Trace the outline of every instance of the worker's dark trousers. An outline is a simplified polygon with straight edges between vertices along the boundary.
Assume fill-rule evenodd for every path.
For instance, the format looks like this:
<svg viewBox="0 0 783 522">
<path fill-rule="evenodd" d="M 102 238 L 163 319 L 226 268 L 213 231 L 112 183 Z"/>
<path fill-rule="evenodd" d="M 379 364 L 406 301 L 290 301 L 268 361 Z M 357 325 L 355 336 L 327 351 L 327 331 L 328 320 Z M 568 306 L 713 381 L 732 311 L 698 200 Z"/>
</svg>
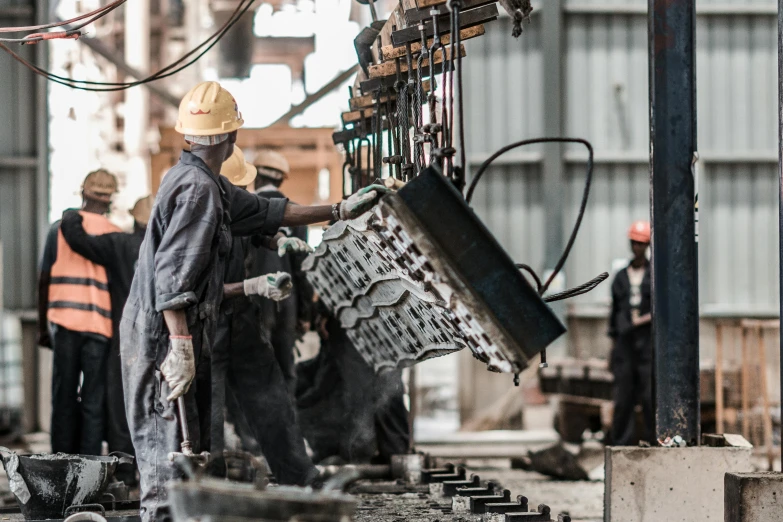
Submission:
<svg viewBox="0 0 783 522">
<path fill-rule="evenodd" d="M 127 417 L 140 475 L 141 518 L 143 522 L 168 520 L 169 513 L 165 485 L 169 480 L 182 478 L 184 474 L 167 459 L 170 452 L 180 452 L 182 438 L 178 418 L 177 403 L 166 400 L 170 390 L 159 369 L 168 353 L 169 346 L 168 335 L 123 318 L 120 331 L 123 382 Z M 203 330 L 199 327 L 192 327 L 190 332 L 193 337 L 194 354 L 197 364 L 197 376 L 185 397 L 187 420 L 193 452 L 200 453 L 207 444 L 202 434 L 205 427 L 208 433 L 209 409 L 209 359 L 204 356 L 202 349 Z M 205 388 L 207 393 L 198 393 Z M 206 396 L 207 401 L 198 399 Z"/>
<path fill-rule="evenodd" d="M 51 333 L 53 354 L 51 439 L 52 451 L 74 454 L 97 455 L 101 454 L 104 431 L 104 416 L 106 363 L 109 346 L 109 341 L 101 336 L 73 331 L 57 325 L 51 325 Z"/>
<path fill-rule="evenodd" d="M 287 485 L 304 485 L 310 482 L 318 473 L 311 460 L 307 455 L 302 434 L 296 420 L 295 411 L 283 377 L 271 346 L 258 341 L 261 337 L 256 324 L 256 315 L 250 308 L 233 314 L 230 320 L 220 323 L 213 359 L 224 362 L 226 378 L 223 392 L 213 393 L 213 451 L 216 451 L 214 422 L 219 422 L 220 438 L 222 442 L 223 418 L 218 419 L 215 411 L 224 409 L 216 404 L 216 397 L 220 397 L 222 393 L 234 395 L 228 404 L 237 404 L 240 412 L 231 412 L 232 417 L 244 416 L 250 429 L 278 482 Z M 217 352 L 217 347 L 227 346 L 227 358 L 223 359 Z M 213 378 L 213 385 L 219 384 L 219 379 Z M 213 372 L 220 372 L 215 366 L 213 361 Z"/>
<path fill-rule="evenodd" d="M 654 414 L 652 396 L 652 353 L 650 328 L 642 328 L 618 338 L 611 356 L 611 368 L 614 375 L 614 406 L 611 443 L 618 446 L 634 445 L 638 439 L 654 443 Z M 644 422 L 644 432 L 636 434 L 636 417 L 635 408 L 637 404 L 641 404 Z"/>
<path fill-rule="evenodd" d="M 346 409 L 344 436 L 341 439 L 341 449 L 340 454 L 350 462 L 357 463 L 370 461 L 377 454 L 383 460 L 388 460 L 392 455 L 407 453 L 409 444 L 408 412 L 403 401 L 404 389 L 400 370 L 389 370 L 377 375 L 356 350 L 343 331 L 335 332 L 333 328 L 330 332 L 335 338 L 330 344 L 343 381 L 343 399 Z"/>
<path fill-rule="evenodd" d="M 289 395 L 293 400 L 296 390 L 296 375 L 295 358 L 296 328 L 296 324 L 285 324 L 289 321 L 282 320 L 271 332 L 270 341 L 274 350 L 274 354 L 286 383 Z"/>
<path fill-rule="evenodd" d="M 119 335 L 118 330 L 115 337 L 110 343 L 106 366 L 106 399 L 105 404 L 106 436 L 109 452 L 122 452 L 131 455 L 135 454 L 130 434 L 126 415 L 122 379 L 122 367 L 120 354 Z M 123 466 L 114 473 L 117 479 L 130 484 L 135 483 L 135 466 Z"/>
</svg>

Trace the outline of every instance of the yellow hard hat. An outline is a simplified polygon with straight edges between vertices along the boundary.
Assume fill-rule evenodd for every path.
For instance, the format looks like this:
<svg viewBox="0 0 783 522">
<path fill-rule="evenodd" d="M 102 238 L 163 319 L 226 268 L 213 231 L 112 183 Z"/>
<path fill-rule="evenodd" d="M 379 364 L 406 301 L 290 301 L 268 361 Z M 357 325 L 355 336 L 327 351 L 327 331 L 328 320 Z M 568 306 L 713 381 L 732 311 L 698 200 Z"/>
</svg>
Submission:
<svg viewBox="0 0 783 522">
<path fill-rule="evenodd" d="M 283 155 L 273 150 L 265 149 L 259 151 L 256 155 L 253 164 L 261 170 L 261 175 L 274 179 L 283 179 L 288 176 L 290 170 L 289 163 Z"/>
<path fill-rule="evenodd" d="M 118 185 L 116 177 L 105 169 L 98 169 L 87 174 L 82 186 L 82 190 L 84 197 L 98 200 L 104 202 L 110 202 L 112 195 L 116 193 Z"/>
<path fill-rule="evenodd" d="M 130 212 L 135 221 L 141 225 L 146 227 L 149 221 L 153 204 L 153 199 L 151 195 L 138 200 Z"/>
<path fill-rule="evenodd" d="M 240 128 L 244 123 L 233 96 L 217 82 L 202 82 L 191 89 L 183 98 L 180 104 L 178 118 L 175 129 L 179 134 L 197 136 L 211 136 L 230 133 Z"/>
<path fill-rule="evenodd" d="M 244 155 L 242 151 L 238 146 L 234 145 L 234 150 L 231 156 L 223 164 L 221 168 L 221 175 L 225 176 L 232 184 L 239 187 L 243 187 L 247 186 L 255 180 L 257 173 L 255 166 L 245 161 Z"/>
</svg>

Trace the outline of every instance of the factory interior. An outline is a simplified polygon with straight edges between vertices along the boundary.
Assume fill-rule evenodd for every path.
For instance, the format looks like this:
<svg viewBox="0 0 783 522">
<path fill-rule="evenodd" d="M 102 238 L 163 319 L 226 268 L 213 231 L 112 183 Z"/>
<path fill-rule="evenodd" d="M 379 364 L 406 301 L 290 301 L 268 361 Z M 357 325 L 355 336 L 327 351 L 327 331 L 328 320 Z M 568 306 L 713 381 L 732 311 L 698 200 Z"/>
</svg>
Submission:
<svg viewBox="0 0 783 522">
<path fill-rule="evenodd" d="M 0 481 L 0 521 L 204 522 L 783 522 L 781 331 L 783 241 L 783 0 L 0 0 L 0 142 Z"/>
</svg>

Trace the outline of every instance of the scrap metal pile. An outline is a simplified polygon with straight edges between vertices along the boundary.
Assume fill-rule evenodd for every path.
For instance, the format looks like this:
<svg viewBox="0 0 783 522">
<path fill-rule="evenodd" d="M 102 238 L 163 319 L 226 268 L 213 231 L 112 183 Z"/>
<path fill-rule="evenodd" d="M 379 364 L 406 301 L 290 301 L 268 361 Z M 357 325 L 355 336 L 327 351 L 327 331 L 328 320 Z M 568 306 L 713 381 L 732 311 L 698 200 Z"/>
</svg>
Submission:
<svg viewBox="0 0 783 522">
<path fill-rule="evenodd" d="M 425 0 L 401 0 L 387 21 L 376 21 L 357 36 L 355 45 L 361 70 L 350 95 L 351 111 L 343 114 L 343 129 L 334 133 L 333 140 L 345 149 L 344 186 L 347 194 L 383 179 L 387 187 L 400 189 L 384 198 L 374 211 L 357 220 L 336 223 L 324 233 L 323 242 L 303 267 L 323 302 L 342 323 L 355 347 L 375 370 L 407 366 L 426 359 L 467 348 L 492 371 L 517 374 L 527 367 L 531 358 L 543 351 L 566 330 L 541 298 L 568 255 L 586 203 L 592 166 L 590 162 L 582 208 L 568 248 L 545 285 L 526 265 L 516 265 L 468 206 L 475 185 L 495 158 L 513 148 L 534 143 L 564 141 L 585 144 L 592 158 L 592 147 L 582 139 L 550 138 L 523 141 L 500 150 L 475 173 L 466 198 L 462 193 L 466 186 L 462 107 L 462 59 L 466 52 L 461 41 L 484 35 L 484 24 L 499 17 L 496 3 L 488 0 Z M 514 36 L 521 35 L 521 24 L 533 11 L 528 0 L 501 1 L 515 22 Z M 603 280 L 601 276 L 570 293 L 554 297 L 560 299 L 588 291 Z M 539 288 L 534 289 L 518 268 L 530 271 Z"/>
</svg>

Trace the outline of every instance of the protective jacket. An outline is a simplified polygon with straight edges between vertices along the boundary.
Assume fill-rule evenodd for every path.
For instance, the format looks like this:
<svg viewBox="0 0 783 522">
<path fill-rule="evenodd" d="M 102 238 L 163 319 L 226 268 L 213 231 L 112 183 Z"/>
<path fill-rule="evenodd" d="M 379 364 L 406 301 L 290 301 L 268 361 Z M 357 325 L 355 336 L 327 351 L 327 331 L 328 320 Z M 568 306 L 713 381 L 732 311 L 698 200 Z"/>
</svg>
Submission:
<svg viewBox="0 0 783 522">
<path fill-rule="evenodd" d="M 318 473 L 306 451 L 303 437 L 296 419 L 295 409 L 271 345 L 261 333 L 261 326 L 257 319 L 256 303 L 242 295 L 222 302 L 215 345 L 212 356 L 212 419 L 211 452 L 218 455 L 224 448 L 224 404 L 228 410 L 229 417 L 238 425 L 237 430 L 244 428 L 258 444 L 279 484 L 307 485 Z M 255 249 L 247 238 L 233 238 L 231 250 L 226 266 L 225 283 L 240 282 L 247 277 L 247 267 L 262 249 Z M 223 464 L 216 462 L 214 466 L 218 472 Z"/>
<path fill-rule="evenodd" d="M 230 235 L 247 236 L 257 233 L 272 235 L 280 228 L 287 201 L 283 199 L 269 200 L 236 188 L 225 177 L 215 175 L 201 159 L 188 152 L 183 152 L 179 161 L 163 179 L 152 210 L 135 275 L 120 327 L 123 376 L 127 414 L 141 476 L 142 521 L 155 520 L 164 518 L 165 483 L 182 475 L 168 459 L 168 452 L 179 451 L 181 437 L 177 421 L 176 404 L 165 400 L 170 390 L 159 370 L 169 350 L 169 336 L 162 312 L 166 310 L 183 310 L 192 336 L 196 363 L 196 380 L 185 397 L 186 411 L 194 451 L 201 451 L 201 436 L 208 434 L 210 382 L 209 371 L 209 353 L 213 344 L 224 283 L 224 266 L 230 247 Z M 206 404 L 198 399 L 206 394 Z"/>
<path fill-rule="evenodd" d="M 296 376 L 294 351 L 297 338 L 301 332 L 297 331 L 299 321 L 309 321 L 312 315 L 314 290 L 304 275 L 301 265 L 307 254 L 299 253 L 288 253 L 281 257 L 274 251 L 261 248 L 256 250 L 250 262 L 248 276 L 253 277 L 280 271 L 291 274 L 293 283 L 293 293 L 290 298 L 277 303 L 265 298 L 257 297 L 252 298 L 264 336 L 273 346 L 274 352 L 287 383 L 289 393 L 294 397 Z M 307 227 L 301 226 L 283 230 L 287 235 L 307 241 Z M 279 190 L 261 190 L 256 193 L 263 197 L 272 198 L 285 197 Z"/>
<path fill-rule="evenodd" d="M 133 448 L 126 418 L 123 393 L 120 356 L 119 327 L 123 309 L 129 293 L 139 254 L 140 247 L 144 237 L 144 230 L 139 228 L 132 233 L 109 233 L 97 236 L 88 234 L 84 227 L 81 215 L 73 211 L 66 211 L 63 216 L 60 229 L 68 245 L 78 254 L 106 269 L 111 297 L 113 332 L 106 368 L 106 439 L 110 451 L 118 451 L 133 454 Z M 135 472 L 131 470 L 122 470 L 128 472 L 122 477 L 124 482 L 135 482 Z"/>
<path fill-rule="evenodd" d="M 654 415 L 652 403 L 652 340 L 650 323 L 635 327 L 632 322 L 631 285 L 627 268 L 617 273 L 612 285 L 612 309 L 609 324 L 609 334 L 614 340 L 610 361 L 610 366 L 614 376 L 613 392 L 614 404 L 611 438 L 613 445 L 635 445 L 639 439 L 654 443 Z M 638 308 L 639 315 L 643 316 L 651 312 L 651 290 L 650 265 L 647 264 L 640 288 L 641 299 Z M 641 404 L 644 423 L 644 431 L 637 434 L 635 409 L 637 404 Z"/>
<path fill-rule="evenodd" d="M 112 319 L 112 306 L 107 274 L 105 268 L 74 252 L 65 240 L 58 222 L 52 228 L 44 256 L 44 264 L 47 265 L 47 257 L 51 260 L 47 318 L 49 322 L 76 332 L 83 332 L 97 334 L 109 339 L 113 336 Z M 105 216 L 81 211 L 85 231 L 89 234 L 98 235 L 120 231 Z M 56 243 L 52 237 L 56 229 Z M 51 242 L 56 245 L 53 253 Z"/>
</svg>

